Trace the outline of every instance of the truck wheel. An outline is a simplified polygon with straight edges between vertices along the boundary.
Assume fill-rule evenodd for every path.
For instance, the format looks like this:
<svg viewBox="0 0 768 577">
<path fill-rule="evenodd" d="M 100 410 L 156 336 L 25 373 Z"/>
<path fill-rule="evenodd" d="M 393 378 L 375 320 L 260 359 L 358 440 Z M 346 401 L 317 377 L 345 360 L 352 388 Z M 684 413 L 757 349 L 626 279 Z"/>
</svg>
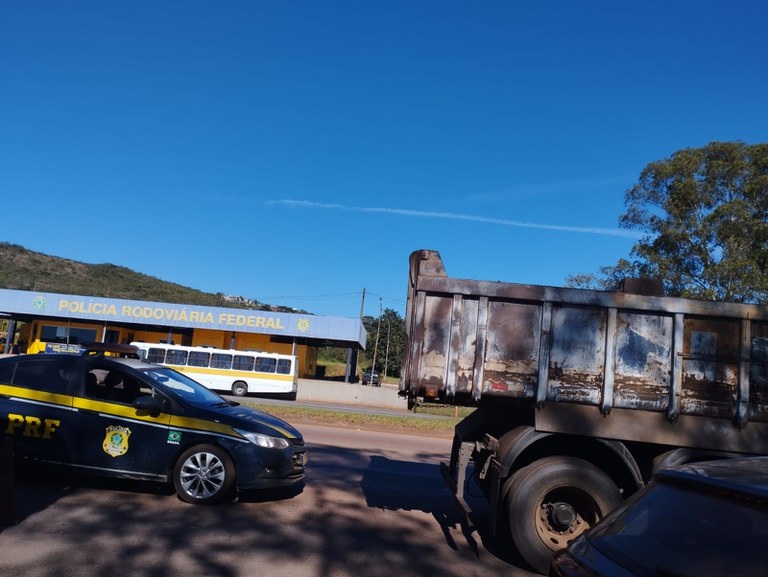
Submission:
<svg viewBox="0 0 768 577">
<path fill-rule="evenodd" d="M 232 495 L 235 479 L 235 468 L 229 456 L 221 449 L 212 445 L 198 445 L 186 450 L 177 461 L 173 473 L 173 483 L 178 496 L 185 502 L 197 504 L 212 504 L 220 502 Z"/>
<path fill-rule="evenodd" d="M 236 381 L 231 388 L 232 394 L 235 396 L 241 397 L 246 395 L 248 391 L 247 383 L 240 381 Z"/>
<path fill-rule="evenodd" d="M 538 572 L 547 574 L 553 553 L 567 546 L 569 542 L 592 526 L 621 502 L 621 494 L 612 480 L 600 470 L 589 462 L 573 457 L 547 457 L 539 460 L 516 472 L 506 483 L 508 521 L 512 539 L 520 555 Z"/>
</svg>

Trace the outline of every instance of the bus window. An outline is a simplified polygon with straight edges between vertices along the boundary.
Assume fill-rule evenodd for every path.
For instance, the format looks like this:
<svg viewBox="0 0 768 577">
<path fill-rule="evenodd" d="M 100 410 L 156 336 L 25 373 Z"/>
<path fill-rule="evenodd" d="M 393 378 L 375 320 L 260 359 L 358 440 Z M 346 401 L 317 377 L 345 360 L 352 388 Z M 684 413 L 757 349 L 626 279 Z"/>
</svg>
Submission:
<svg viewBox="0 0 768 577">
<path fill-rule="evenodd" d="M 161 348 L 149 348 L 147 355 L 147 361 L 154 363 L 164 363 L 165 359 L 165 349 Z"/>
<path fill-rule="evenodd" d="M 291 360 L 287 359 L 278 359 L 277 364 L 277 374 L 291 374 Z"/>
<path fill-rule="evenodd" d="M 210 354 L 208 353 L 197 351 L 189 351 L 188 364 L 190 366 L 207 367 L 209 364 Z"/>
<path fill-rule="evenodd" d="M 183 350 L 168 349 L 166 355 L 166 364 L 183 365 L 187 365 L 187 358 L 188 352 Z"/>
<path fill-rule="evenodd" d="M 211 361 L 210 366 L 213 368 L 230 369 L 232 366 L 232 355 L 226 354 L 216 353 L 211 354 Z"/>
<path fill-rule="evenodd" d="M 253 371 L 254 367 L 254 358 L 251 356 L 247 356 L 235 355 L 233 361 L 232 367 L 234 370 Z"/>
<path fill-rule="evenodd" d="M 205 346 L 191 346 L 167 344 L 152 344 L 140 342 L 131 342 L 140 352 L 141 356 L 152 362 L 174 366 L 187 364 L 183 367 L 184 373 L 210 389 L 236 395 L 241 395 L 249 393 L 286 395 L 295 400 L 298 384 L 298 363 L 295 356 L 261 351 L 238 351 L 231 349 L 221 349 Z"/>
<path fill-rule="evenodd" d="M 259 372 L 263 372 L 274 373 L 275 371 L 276 359 L 267 357 L 256 357 L 256 366 L 255 370 Z"/>
</svg>

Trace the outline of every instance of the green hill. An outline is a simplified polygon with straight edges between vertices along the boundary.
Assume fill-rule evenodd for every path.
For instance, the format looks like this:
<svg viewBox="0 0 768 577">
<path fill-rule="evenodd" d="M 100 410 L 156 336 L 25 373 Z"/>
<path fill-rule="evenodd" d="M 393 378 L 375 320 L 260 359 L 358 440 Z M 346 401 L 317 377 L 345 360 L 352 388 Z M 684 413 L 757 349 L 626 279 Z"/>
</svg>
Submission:
<svg viewBox="0 0 768 577">
<path fill-rule="evenodd" d="M 0 288 L 113 298 L 235 308 L 242 308 L 280 312 L 306 312 L 284 307 L 275 307 L 246 298 L 227 296 L 221 293 L 207 293 L 140 273 L 127 268 L 111 264 L 88 264 L 32 251 L 15 244 L 0 241 Z"/>
</svg>

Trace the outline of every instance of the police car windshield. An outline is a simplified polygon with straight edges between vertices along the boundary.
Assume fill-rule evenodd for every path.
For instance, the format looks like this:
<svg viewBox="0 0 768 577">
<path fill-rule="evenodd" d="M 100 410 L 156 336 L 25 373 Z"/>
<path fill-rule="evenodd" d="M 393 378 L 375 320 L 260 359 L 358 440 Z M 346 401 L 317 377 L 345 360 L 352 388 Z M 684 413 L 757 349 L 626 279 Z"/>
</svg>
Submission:
<svg viewBox="0 0 768 577">
<path fill-rule="evenodd" d="M 202 385 L 179 372 L 165 367 L 155 367 L 144 372 L 156 383 L 160 389 L 168 392 L 192 405 L 210 407 L 209 406 L 230 404 L 220 396 Z"/>
</svg>

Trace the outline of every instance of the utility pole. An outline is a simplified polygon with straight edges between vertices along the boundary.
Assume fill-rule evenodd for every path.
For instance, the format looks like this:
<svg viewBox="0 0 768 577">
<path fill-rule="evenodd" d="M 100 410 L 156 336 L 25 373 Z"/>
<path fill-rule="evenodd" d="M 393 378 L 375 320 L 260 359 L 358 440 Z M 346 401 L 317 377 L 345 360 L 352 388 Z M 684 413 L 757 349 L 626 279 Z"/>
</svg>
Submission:
<svg viewBox="0 0 768 577">
<path fill-rule="evenodd" d="M 358 351 L 354 350 L 350 347 L 348 350 L 348 360 L 350 355 L 354 355 L 354 364 L 353 375 L 347 375 L 347 382 L 353 382 L 353 379 L 358 375 L 359 358 Z M 364 313 L 365 295 L 367 289 L 363 288 L 362 293 L 360 315 L 361 323 L 363 318 Z M 349 366 L 349 361 L 347 366 Z"/>
<path fill-rule="evenodd" d="M 387 371 L 389 351 L 389 347 L 391 330 L 391 320 L 388 316 L 387 323 L 387 339 L 385 359 L 384 373 L 384 377 L 388 376 L 387 375 Z"/>
<path fill-rule="evenodd" d="M 382 300 L 380 297 L 380 311 L 378 321 L 376 337 L 374 351 L 373 362 L 371 368 L 371 372 L 375 371 L 377 353 L 379 337 L 380 333 L 381 322 L 382 310 Z M 381 378 L 380 381 L 381 384 Z"/>
</svg>

